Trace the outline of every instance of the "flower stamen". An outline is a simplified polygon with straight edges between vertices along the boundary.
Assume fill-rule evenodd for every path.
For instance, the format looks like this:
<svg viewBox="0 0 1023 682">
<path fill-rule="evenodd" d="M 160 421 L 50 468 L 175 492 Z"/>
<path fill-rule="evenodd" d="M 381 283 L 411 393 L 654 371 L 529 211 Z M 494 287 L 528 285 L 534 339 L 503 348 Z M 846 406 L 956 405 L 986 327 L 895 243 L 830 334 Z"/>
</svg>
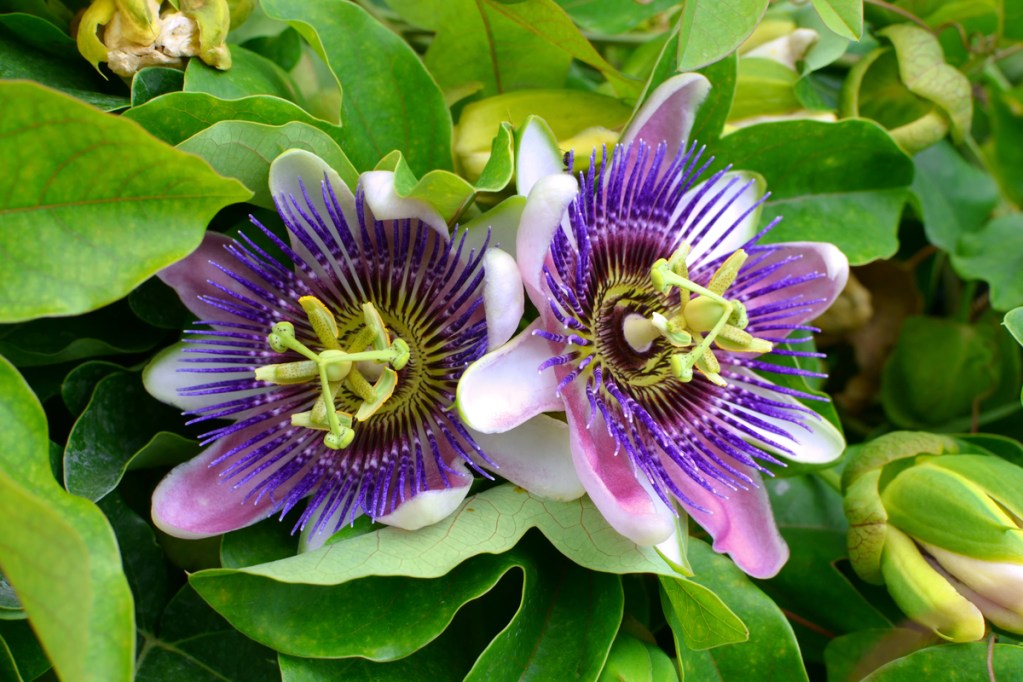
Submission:
<svg viewBox="0 0 1023 682">
<path fill-rule="evenodd" d="M 282 321 L 275 323 L 267 339 L 268 345 L 276 352 L 294 351 L 309 360 L 261 366 L 254 371 L 258 380 L 280 385 L 305 383 L 320 380 L 321 396 L 310 411 L 292 414 L 291 425 L 330 432 L 324 435 L 324 444 L 333 450 L 345 449 L 354 439 L 353 423 L 365 421 L 378 411 L 393 394 L 398 382 L 398 371 L 405 367 L 410 358 L 410 349 L 404 340 L 396 338 L 392 341 L 381 317 L 371 302 L 362 305 L 365 326 L 358 330 L 347 351 L 342 349 L 339 342 L 339 329 L 333 313 L 315 296 L 302 296 L 299 301 L 323 350 L 317 354 L 296 337 L 292 322 Z M 335 401 L 342 383 L 363 401 L 354 415 L 336 408 Z M 370 384 L 355 363 L 366 362 L 384 365 L 375 383 Z"/>
<path fill-rule="evenodd" d="M 678 310 L 669 316 L 654 312 L 649 319 L 649 324 L 675 347 L 684 348 L 697 344 L 689 351 L 672 355 L 670 361 L 673 375 L 683 382 L 692 381 L 694 368 L 698 369 L 708 380 L 720 386 L 728 385 L 720 375 L 720 364 L 712 351 L 712 344 L 731 352 L 767 353 L 774 347 L 771 342 L 754 337 L 745 330 L 749 323 L 745 306 L 737 300 L 724 298 L 724 294 L 734 281 L 748 256 L 742 249 L 735 251 L 717 269 L 705 287 L 689 279 L 686 261 L 690 249 L 688 244 L 682 244 L 669 259 L 658 259 L 651 268 L 650 277 L 654 288 L 662 294 L 668 295 L 673 288 L 678 290 L 680 302 Z M 626 334 L 638 339 L 640 335 L 633 329 Z M 637 323 L 633 319 L 630 323 L 634 329 Z"/>
</svg>

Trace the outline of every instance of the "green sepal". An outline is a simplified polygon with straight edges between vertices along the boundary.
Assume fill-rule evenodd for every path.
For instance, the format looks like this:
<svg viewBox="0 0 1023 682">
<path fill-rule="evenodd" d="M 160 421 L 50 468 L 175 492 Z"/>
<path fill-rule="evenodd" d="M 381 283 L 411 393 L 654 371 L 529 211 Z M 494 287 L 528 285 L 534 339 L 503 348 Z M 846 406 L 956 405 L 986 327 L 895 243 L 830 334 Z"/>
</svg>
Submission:
<svg viewBox="0 0 1023 682">
<path fill-rule="evenodd" d="M 957 553 L 980 559 L 995 561 L 1020 561 L 1023 556 L 1023 534 L 995 501 L 990 498 L 983 488 L 948 469 L 935 466 L 933 460 L 919 463 L 904 470 L 894 477 L 881 492 L 881 498 L 889 518 L 889 523 L 919 540 Z"/>
<path fill-rule="evenodd" d="M 917 622 L 928 627 L 944 639 L 957 642 L 977 641 L 984 636 L 985 624 L 983 616 L 977 607 L 957 592 L 951 583 L 929 564 L 911 538 L 889 526 L 882 558 L 882 569 L 889 592 L 904 613 Z"/>
<path fill-rule="evenodd" d="M 1012 464 L 998 457 L 985 455 L 962 455 L 935 458 L 930 463 L 934 466 L 951 471 L 983 488 L 998 504 L 1007 509 L 1017 518 L 1023 518 L 1023 468 Z"/>
<path fill-rule="evenodd" d="M 96 0 L 83 13 L 80 20 L 76 37 L 78 49 L 84 58 L 102 75 L 107 78 L 99 68 L 99 63 L 107 61 L 108 50 L 105 44 L 99 40 L 97 33 L 99 26 L 104 26 L 111 21 L 117 8 L 113 0 Z"/>
<path fill-rule="evenodd" d="M 844 510 L 850 526 L 847 538 L 847 544 L 850 560 L 855 571 L 865 581 L 875 584 L 882 584 L 881 559 L 884 547 L 888 517 L 878 492 L 878 486 L 882 472 L 879 468 L 868 472 L 852 483 L 846 490 L 843 502 Z"/>
<path fill-rule="evenodd" d="M 858 478 L 869 471 L 882 468 L 888 463 L 922 454 L 930 454 L 937 455 L 946 452 L 958 452 L 958 446 L 953 438 L 924 432 L 896 431 L 877 438 L 860 448 L 849 462 L 843 473 L 842 486 L 844 491 Z"/>
<path fill-rule="evenodd" d="M 199 31 L 199 55 L 202 61 L 220 70 L 229 69 L 232 63 L 230 51 L 226 44 L 227 36 L 231 22 L 230 10 L 226 0 L 181 0 L 181 11 L 195 21 Z"/>
</svg>

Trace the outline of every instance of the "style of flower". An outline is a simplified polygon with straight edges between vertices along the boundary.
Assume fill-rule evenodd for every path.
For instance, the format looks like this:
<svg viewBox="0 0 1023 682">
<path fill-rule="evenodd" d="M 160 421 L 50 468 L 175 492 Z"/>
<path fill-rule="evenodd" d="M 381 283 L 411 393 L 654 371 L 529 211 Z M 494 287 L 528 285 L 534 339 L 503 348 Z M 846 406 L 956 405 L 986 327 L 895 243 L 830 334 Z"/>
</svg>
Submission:
<svg viewBox="0 0 1023 682">
<path fill-rule="evenodd" d="M 285 242 L 253 218 L 259 239 L 243 234 L 237 242 L 211 232 L 192 256 L 160 273 L 200 320 L 182 343 L 157 357 L 144 374 L 146 386 L 158 398 L 181 407 L 196 422 L 229 419 L 204 435 L 205 451 L 171 471 L 154 492 L 152 512 L 156 526 L 173 535 L 194 539 L 238 529 L 278 512 L 282 516 L 308 496 L 310 501 L 295 527 L 309 527 L 310 547 L 322 543 L 328 534 L 362 513 L 377 521 L 412 530 L 447 516 L 466 496 L 474 471 L 498 470 L 510 455 L 528 447 L 556 470 L 559 457 L 569 469 L 566 428 L 554 420 L 532 422 L 508 440 L 471 433 L 453 410 L 456 385 L 465 366 L 511 336 L 522 315 L 522 284 L 512 257 L 462 230 L 451 238 L 444 220 L 425 203 L 397 197 L 391 172 L 364 173 L 355 194 L 317 156 L 294 149 L 275 160 L 270 173 L 271 190 L 291 240 Z M 525 485 L 535 485 L 532 469 L 515 459 L 502 474 Z M 555 497 L 582 494 L 571 482 L 568 490 L 547 486 Z M 284 266 L 270 251 L 283 253 Z"/>
<path fill-rule="evenodd" d="M 576 181 L 564 173 L 549 174 L 556 164 L 542 133 L 524 135 L 520 148 L 520 191 L 529 193 L 517 236 L 517 259 L 527 293 L 541 315 L 524 332 L 470 366 L 458 388 L 459 409 L 467 424 L 478 431 L 501 432 L 545 411 L 565 410 L 575 470 L 590 497 L 614 529 L 641 545 L 662 544 L 676 533 L 675 502 L 680 503 L 715 538 L 714 549 L 728 553 L 750 576 L 765 577 L 775 574 L 787 558 L 787 548 L 776 529 L 761 479 L 766 463 L 780 463 L 778 456 L 802 462 L 830 462 L 845 446 L 839 430 L 798 401 L 820 397 L 770 382 L 756 371 L 788 375 L 814 375 L 808 370 L 766 362 L 757 356 L 770 351 L 788 358 L 819 355 L 778 346 L 808 340 L 808 323 L 834 300 L 848 278 L 847 259 L 832 245 L 815 243 L 759 244 L 772 225 L 757 232 L 761 199 L 754 179 L 722 169 L 698 184 L 711 161 L 700 147 L 685 144 L 697 109 L 710 85 L 699 75 L 681 75 L 670 80 L 652 93 L 612 154 L 594 154 L 589 171 Z"/>
</svg>

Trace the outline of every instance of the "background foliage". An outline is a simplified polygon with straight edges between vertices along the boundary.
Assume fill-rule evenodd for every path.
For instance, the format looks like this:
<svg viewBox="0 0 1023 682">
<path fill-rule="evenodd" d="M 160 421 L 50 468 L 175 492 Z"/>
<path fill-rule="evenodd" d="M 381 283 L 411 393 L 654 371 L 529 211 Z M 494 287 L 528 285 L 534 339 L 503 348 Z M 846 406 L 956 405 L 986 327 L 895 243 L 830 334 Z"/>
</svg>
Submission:
<svg viewBox="0 0 1023 682">
<path fill-rule="evenodd" d="M 612 140 L 647 93 L 676 71 L 700 70 L 714 85 L 693 132 L 720 161 L 761 174 L 772 192 L 762 220 L 785 216 L 771 239 L 831 241 L 850 257 L 855 282 L 820 324 L 830 380 L 810 387 L 833 396 L 824 414 L 840 420 L 851 445 L 899 428 L 996 434 L 999 454 L 1019 456 L 1023 276 L 1023 4 L 1015 0 L 813 0 L 809 2 L 754 0 L 427 0 L 267 0 L 229 39 L 234 67 L 222 73 L 194 59 L 182 70 L 146 67 L 128 81 L 94 69 L 77 53 L 71 30 L 79 0 L 0 1 L 0 507 L 0 678 L 85 680 L 584 679 L 669 680 L 875 680 L 1015 678 L 1023 668 L 1023 647 L 1005 632 L 979 644 L 944 645 L 906 621 L 882 589 L 860 582 L 848 565 L 837 468 L 817 472 L 783 471 L 767 485 L 792 558 L 776 579 L 755 582 L 709 548 L 695 524 L 683 565 L 671 566 L 653 549 L 639 549 L 610 530 L 590 502 L 551 503 L 504 484 L 482 486 L 464 503 L 469 511 L 415 534 L 358 523 L 321 552 L 298 555 L 290 523 L 272 520 L 212 540 L 185 542 L 161 534 L 148 522 L 148 494 L 167 468 L 197 453 L 196 433 L 143 390 L 139 371 L 192 321 L 173 293 L 151 275 L 194 250 L 206 229 L 235 232 L 251 212 L 275 225 L 266 184 L 269 162 L 285 148 L 305 148 L 325 158 L 347 181 L 374 167 L 397 171 L 399 193 L 431 201 L 450 223 L 486 223 L 511 205 L 514 131 L 532 113 L 546 119 L 566 149 Z M 757 48 L 800 28 L 817 32 L 811 44 L 767 54 Z"/>
</svg>

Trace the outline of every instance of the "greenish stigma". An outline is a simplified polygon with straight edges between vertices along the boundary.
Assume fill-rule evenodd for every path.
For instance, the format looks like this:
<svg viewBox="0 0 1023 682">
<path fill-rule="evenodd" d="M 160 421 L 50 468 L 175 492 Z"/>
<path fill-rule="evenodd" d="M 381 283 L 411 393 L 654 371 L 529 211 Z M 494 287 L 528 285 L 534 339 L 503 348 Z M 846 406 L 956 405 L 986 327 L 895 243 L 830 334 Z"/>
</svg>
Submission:
<svg viewBox="0 0 1023 682">
<path fill-rule="evenodd" d="M 623 331 L 629 344 L 636 350 L 645 350 L 656 336 L 662 336 L 675 348 L 692 350 L 672 354 L 670 361 L 673 375 L 683 382 L 692 381 L 694 367 L 716 385 L 725 386 L 726 382 L 720 375 L 720 365 L 712 349 L 712 344 L 721 349 L 733 352 L 765 353 L 773 350 L 772 342 L 754 337 L 745 330 L 749 323 L 745 308 L 738 300 L 725 298 L 724 294 L 735 280 L 748 255 L 741 249 L 734 252 L 721 264 L 705 287 L 690 280 L 686 261 L 690 248 L 684 243 L 669 259 L 658 259 L 651 268 L 651 283 L 660 294 L 669 294 L 674 287 L 679 291 L 680 306 L 669 314 L 653 313 L 648 319 L 635 314 L 626 319 Z"/>
<path fill-rule="evenodd" d="M 398 379 L 397 373 L 410 361 L 410 351 L 406 342 L 397 337 L 392 341 L 381 317 L 373 305 L 367 302 L 362 307 L 365 325 L 357 333 L 346 351 L 339 344 L 339 330 L 334 316 L 320 300 L 312 296 L 305 296 L 298 299 L 324 350 L 318 354 L 296 339 L 293 323 L 285 321 L 275 323 L 267 340 L 271 348 L 279 354 L 291 349 L 308 360 L 262 366 L 254 371 L 258 380 L 281 385 L 307 383 L 320 380 L 321 396 L 310 411 L 293 414 L 290 421 L 295 426 L 328 431 L 323 440 L 326 446 L 335 450 L 346 448 L 354 438 L 354 423 L 365 421 L 382 407 L 395 391 Z M 336 408 L 335 401 L 342 383 L 363 400 L 354 415 Z M 385 365 L 375 383 L 371 384 L 354 364 L 366 361 Z"/>
</svg>

